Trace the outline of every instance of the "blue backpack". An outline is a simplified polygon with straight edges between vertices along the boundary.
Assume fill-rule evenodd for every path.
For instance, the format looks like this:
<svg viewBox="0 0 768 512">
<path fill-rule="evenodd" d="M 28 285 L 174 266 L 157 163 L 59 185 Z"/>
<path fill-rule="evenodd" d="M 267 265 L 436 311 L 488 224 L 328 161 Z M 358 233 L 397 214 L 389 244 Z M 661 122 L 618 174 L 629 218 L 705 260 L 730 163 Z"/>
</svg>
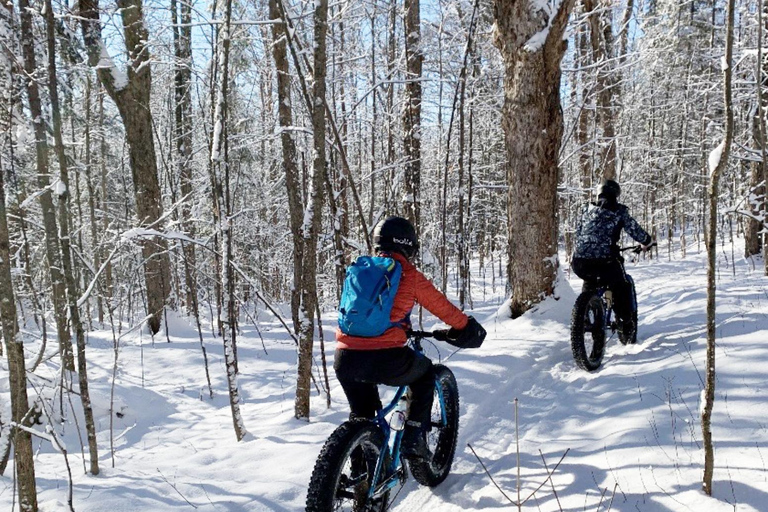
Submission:
<svg viewBox="0 0 768 512">
<path fill-rule="evenodd" d="M 402 273 L 402 267 L 397 261 L 389 257 L 360 256 L 347 270 L 339 307 L 338 325 L 341 331 L 349 335 L 363 337 L 373 337 L 378 336 L 397 324 L 390 321 L 390 315 Z"/>
</svg>

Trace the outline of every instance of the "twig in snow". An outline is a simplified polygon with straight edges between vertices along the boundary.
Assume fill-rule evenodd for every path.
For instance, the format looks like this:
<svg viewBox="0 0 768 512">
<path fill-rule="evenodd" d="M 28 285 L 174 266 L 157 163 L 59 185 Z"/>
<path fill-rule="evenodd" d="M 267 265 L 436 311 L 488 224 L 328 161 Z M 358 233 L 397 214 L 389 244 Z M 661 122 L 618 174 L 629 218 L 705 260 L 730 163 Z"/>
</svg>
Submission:
<svg viewBox="0 0 768 512">
<path fill-rule="evenodd" d="M 507 495 L 504 491 L 496 482 L 481 459 L 476 453 L 469 442 L 467 445 L 477 459 L 480 464 L 491 481 L 506 499 L 513 505 L 518 506 L 518 504 Z"/>
<path fill-rule="evenodd" d="M 157 472 L 161 475 L 162 479 L 176 491 L 185 501 L 187 503 L 191 506 L 196 509 L 199 507 L 194 504 L 192 503 L 188 500 L 186 498 L 178 489 L 175 485 L 169 481 L 168 480 L 159 469 L 160 468 L 156 468 Z"/>
<path fill-rule="evenodd" d="M 549 480 L 552 488 L 553 493 L 558 504 L 558 509 L 562 512 L 563 512 L 563 510 L 553 482 L 550 478 Z M 544 456 L 541 450 L 539 448 L 539 452 L 543 462 L 546 471 L 549 473 L 548 465 L 547 464 Z"/>
</svg>

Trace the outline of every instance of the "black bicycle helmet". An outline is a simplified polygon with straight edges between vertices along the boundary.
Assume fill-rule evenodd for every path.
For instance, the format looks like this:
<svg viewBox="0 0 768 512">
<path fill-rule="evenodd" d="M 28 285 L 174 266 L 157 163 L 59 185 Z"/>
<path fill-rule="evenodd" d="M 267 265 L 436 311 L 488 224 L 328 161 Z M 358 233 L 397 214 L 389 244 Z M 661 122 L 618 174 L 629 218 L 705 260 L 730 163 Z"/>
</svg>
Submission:
<svg viewBox="0 0 768 512">
<path fill-rule="evenodd" d="M 392 216 L 378 223 L 373 232 L 374 248 L 376 252 L 389 251 L 399 252 L 410 260 L 418 252 L 419 246 L 418 238 L 414 226 L 407 219 L 400 217 Z"/>
<path fill-rule="evenodd" d="M 619 185 L 615 180 L 608 179 L 603 182 L 598 195 L 598 198 L 602 198 L 604 197 L 608 199 L 618 200 L 621 193 L 621 189 Z"/>
</svg>

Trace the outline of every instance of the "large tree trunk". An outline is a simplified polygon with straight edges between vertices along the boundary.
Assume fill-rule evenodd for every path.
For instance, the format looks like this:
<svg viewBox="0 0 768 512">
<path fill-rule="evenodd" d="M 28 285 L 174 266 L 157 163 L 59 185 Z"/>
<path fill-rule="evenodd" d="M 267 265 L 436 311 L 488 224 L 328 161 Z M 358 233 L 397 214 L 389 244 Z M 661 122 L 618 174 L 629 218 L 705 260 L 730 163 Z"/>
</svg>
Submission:
<svg viewBox="0 0 768 512">
<path fill-rule="evenodd" d="M 312 106 L 313 147 L 314 151 L 313 168 L 303 231 L 304 240 L 301 315 L 300 339 L 297 384 L 295 402 L 295 418 L 308 420 L 310 411 L 311 371 L 314 329 L 314 318 L 317 301 L 317 285 L 316 281 L 318 233 L 320 229 L 323 200 L 323 182 L 326 170 L 325 126 L 326 120 L 325 100 L 326 88 L 326 42 L 328 11 L 328 0 L 316 0 L 314 16 L 314 48 Z"/>
<path fill-rule="evenodd" d="M 405 159 L 404 170 L 404 215 L 416 228 L 418 234 L 420 230 L 420 195 L 421 161 L 421 113 L 422 87 L 421 83 L 423 56 L 421 47 L 420 26 L 420 0 L 405 0 L 405 21 L 404 25 L 405 39 L 406 75 L 405 95 L 403 111 L 404 146 Z"/>
<path fill-rule="evenodd" d="M 508 203 L 508 276 L 511 293 L 511 316 L 517 317 L 547 296 L 552 295 L 557 272 L 557 204 L 558 158 L 563 130 L 563 121 L 559 95 L 561 74 L 560 63 L 567 46 L 562 37 L 574 0 L 564 0 L 557 12 L 553 12 L 548 32 L 544 31 L 548 20 L 543 12 L 532 10 L 531 3 L 512 0 L 495 0 L 494 5 L 496 24 L 495 43 L 501 51 L 505 66 L 505 99 L 502 115 L 507 161 Z"/>
<path fill-rule="evenodd" d="M 297 333 L 300 325 L 299 316 L 299 309 L 301 300 L 302 278 L 303 239 L 301 233 L 303 214 L 301 191 L 296 146 L 291 131 L 293 124 L 291 97 L 291 81 L 289 65 L 287 56 L 285 26 L 281 23 L 274 23 L 272 27 L 273 45 L 273 57 L 275 62 L 276 72 L 278 103 L 278 121 L 280 128 L 282 155 L 289 209 L 289 223 L 291 231 L 293 244 L 293 285 L 291 291 L 291 309 L 294 329 Z M 280 20 L 280 12 L 277 5 L 277 0 L 269 0 L 270 18 L 274 20 Z"/>
<path fill-rule="evenodd" d="M 50 272 L 53 294 L 54 315 L 56 322 L 61 356 L 65 369 L 74 370 L 74 359 L 70 332 L 67 326 L 67 304 L 65 282 L 63 275 L 57 225 L 51 191 L 47 134 L 38 85 L 36 80 L 25 80 L 35 136 L 37 183 L 41 192 L 40 197 L 45 235 L 45 250 Z M 24 59 L 24 68 L 27 76 L 37 76 L 37 71 L 31 10 L 27 0 L 19 0 L 21 30 L 21 40 Z"/>
<path fill-rule="evenodd" d="M 97 68 L 99 79 L 118 108 L 125 128 L 134 188 L 136 207 L 139 226 L 159 230 L 163 212 L 162 200 L 158 178 L 152 119 L 150 108 L 151 72 L 147 30 L 143 22 L 142 0 L 118 0 L 129 61 L 126 74 L 120 71 L 110 57 L 102 39 L 98 0 L 80 0 L 80 12 L 83 37 L 87 48 L 90 65 Z M 167 242 L 160 236 L 141 241 L 147 297 L 150 330 L 154 334 L 159 331 L 164 307 L 170 292 L 170 264 L 167 252 Z"/>
<path fill-rule="evenodd" d="M 4 189 L 4 169 L 0 169 L 0 319 L 8 363 L 12 421 L 21 425 L 29 409 L 23 342 L 19 335 L 16 306 L 11 277 L 11 258 Z M 21 512 L 33 512 L 38 510 L 36 491 L 34 460 L 31 435 L 28 430 L 13 428 L 14 457 L 16 488 Z M 29 19 L 29 14 L 24 15 Z"/>
<path fill-rule="evenodd" d="M 80 397 L 83 408 L 90 458 L 90 470 L 93 475 L 99 474 L 98 455 L 95 426 L 88 385 L 87 372 L 85 331 L 83 327 L 77 302 L 78 294 L 71 256 L 69 222 L 69 175 L 66 156 L 63 142 L 56 67 L 56 54 L 54 16 L 51 0 L 45 0 L 45 11 L 48 59 L 49 92 L 53 122 L 53 130 L 56 153 L 60 171 L 60 180 L 63 186 L 59 188 L 58 198 L 62 260 L 67 292 L 67 300 L 71 324 L 75 331 L 78 350 L 78 372 Z"/>
<path fill-rule="evenodd" d="M 701 423 L 705 458 L 704 462 L 703 489 L 706 494 L 711 496 L 714 467 L 714 449 L 712 441 L 711 418 L 714 403 L 716 379 L 715 360 L 716 338 L 716 251 L 719 181 L 727 166 L 733 134 L 734 116 L 732 102 L 732 65 L 735 0 L 728 0 L 725 56 L 723 73 L 724 78 L 725 131 L 723 143 L 709 157 L 710 177 L 708 192 L 709 210 L 707 241 L 708 264 L 707 271 L 707 335 L 706 378 L 704 394 L 704 403 L 701 410 Z"/>
</svg>

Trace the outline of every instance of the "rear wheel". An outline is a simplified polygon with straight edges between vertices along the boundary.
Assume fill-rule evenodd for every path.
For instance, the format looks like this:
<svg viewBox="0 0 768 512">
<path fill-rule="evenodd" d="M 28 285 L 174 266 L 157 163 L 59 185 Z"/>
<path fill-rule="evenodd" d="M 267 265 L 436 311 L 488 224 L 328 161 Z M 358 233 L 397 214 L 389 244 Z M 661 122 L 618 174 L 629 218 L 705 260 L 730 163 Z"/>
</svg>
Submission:
<svg viewBox="0 0 768 512">
<path fill-rule="evenodd" d="M 605 313 L 603 302 L 600 297 L 592 292 L 584 292 L 578 296 L 572 312 L 571 331 L 571 346 L 574 359 L 579 367 L 588 371 L 593 371 L 600 367 L 604 355 L 605 345 L 605 330 L 604 323 Z"/>
<path fill-rule="evenodd" d="M 440 364 L 434 366 L 436 381 L 431 417 L 431 429 L 427 435 L 427 443 L 432 456 L 430 460 L 413 460 L 408 462 L 410 470 L 415 480 L 421 484 L 432 487 L 442 483 L 448 475 L 454 458 L 458 434 L 459 422 L 459 398 L 458 387 L 454 376 L 450 369 Z"/>
<path fill-rule="evenodd" d="M 377 462 L 381 451 L 385 444 L 384 436 L 380 428 L 368 420 L 354 420 L 343 423 L 329 437 L 319 455 L 313 471 L 309 486 L 305 512 L 330 512 L 334 511 L 361 512 L 384 512 L 387 506 L 388 492 L 372 501 L 368 499 L 369 491 L 372 485 Z"/>
</svg>

